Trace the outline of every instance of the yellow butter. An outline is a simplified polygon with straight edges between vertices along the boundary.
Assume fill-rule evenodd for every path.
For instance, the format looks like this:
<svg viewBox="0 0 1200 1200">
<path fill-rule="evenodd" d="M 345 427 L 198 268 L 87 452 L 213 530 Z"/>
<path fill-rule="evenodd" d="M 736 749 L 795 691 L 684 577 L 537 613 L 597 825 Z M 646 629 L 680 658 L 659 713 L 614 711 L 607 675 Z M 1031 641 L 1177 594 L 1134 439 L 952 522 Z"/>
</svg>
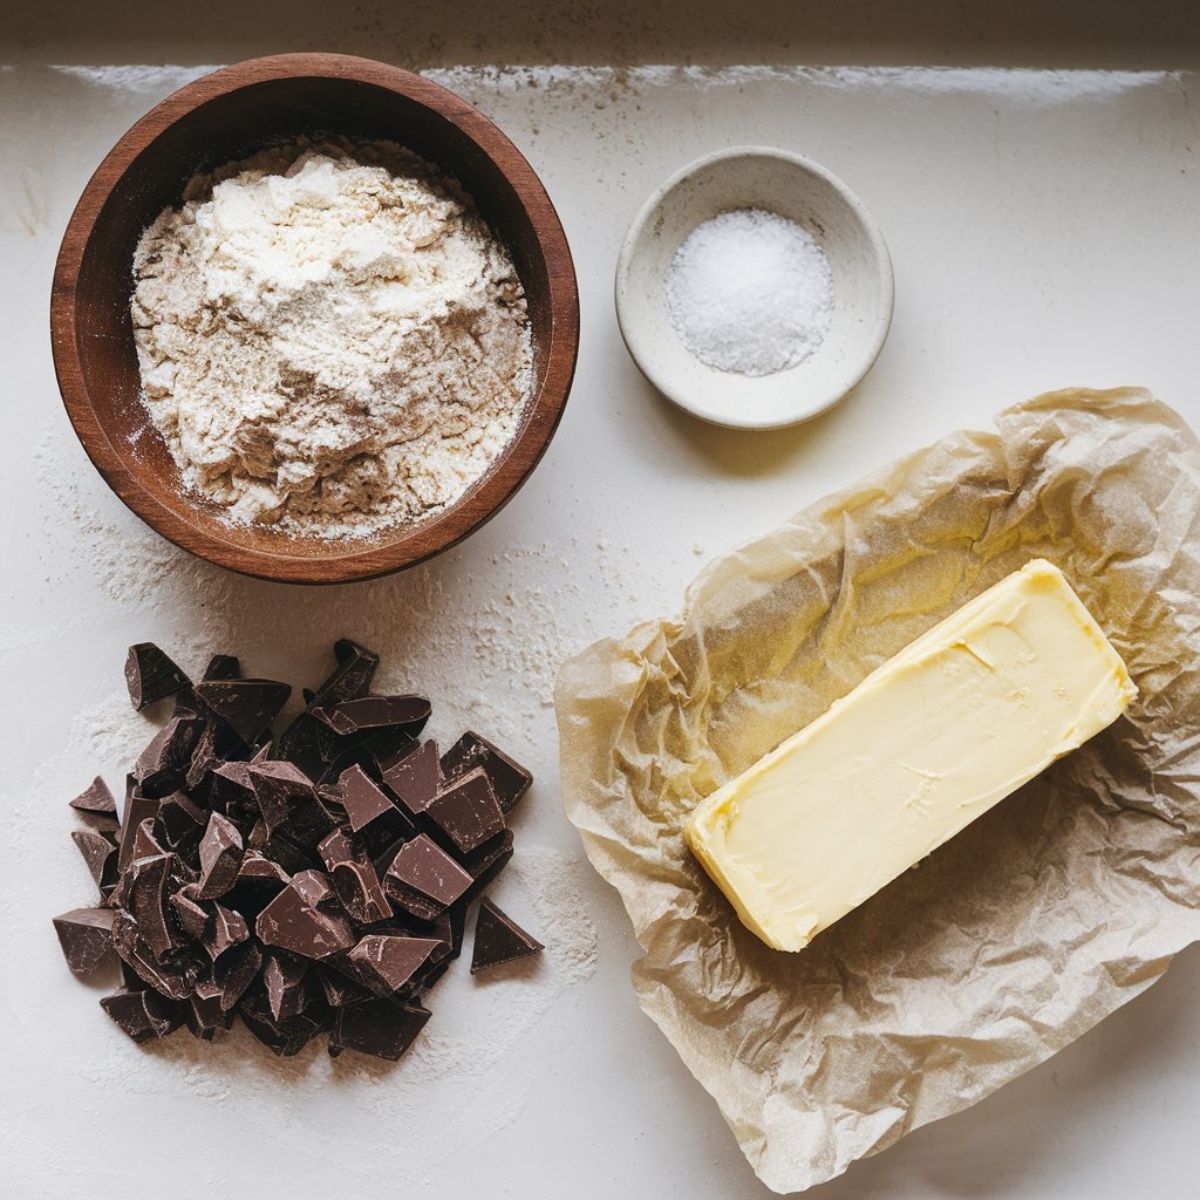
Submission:
<svg viewBox="0 0 1200 1200">
<path fill-rule="evenodd" d="M 743 923 L 771 947 L 794 952 L 1059 758 L 1114 722 L 1137 694 L 1125 665 L 1060 571 L 1045 560 L 1035 560 L 986 591 L 888 660 L 830 709 L 700 804 L 686 823 L 685 838 L 698 859 L 731 901 Z"/>
</svg>

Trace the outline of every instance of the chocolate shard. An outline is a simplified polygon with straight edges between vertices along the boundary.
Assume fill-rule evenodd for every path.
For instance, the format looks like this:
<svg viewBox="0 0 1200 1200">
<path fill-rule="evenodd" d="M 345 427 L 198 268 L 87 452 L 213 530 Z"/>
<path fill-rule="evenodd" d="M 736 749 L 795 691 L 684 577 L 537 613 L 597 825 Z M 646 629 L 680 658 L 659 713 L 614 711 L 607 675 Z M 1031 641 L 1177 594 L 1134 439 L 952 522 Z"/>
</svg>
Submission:
<svg viewBox="0 0 1200 1200">
<path fill-rule="evenodd" d="M 386 999 L 374 999 L 364 1003 L 339 1008 L 329 1042 L 329 1054 L 335 1058 L 345 1049 L 392 1061 L 399 1060 L 410 1047 L 430 1017 L 430 1012 L 419 1004 L 398 1004 Z"/>
<path fill-rule="evenodd" d="M 164 799 L 154 818 L 154 831 L 156 839 L 164 848 L 177 854 L 183 860 L 193 866 L 197 863 L 196 855 L 201 838 L 205 831 L 210 814 L 195 803 L 184 792 L 175 792 Z"/>
<path fill-rule="evenodd" d="M 224 994 L 222 986 L 214 979 L 204 979 L 197 981 L 193 994 L 188 998 L 184 1012 L 185 1022 L 193 1035 L 206 1041 L 212 1041 L 221 1033 L 231 1027 L 235 1014 L 222 1008 L 221 1004 Z"/>
<path fill-rule="evenodd" d="M 247 941 L 219 958 L 213 965 L 213 975 L 222 988 L 220 1004 L 224 1011 L 232 1011 L 257 977 L 262 965 L 263 957 L 258 945 L 252 941 Z"/>
<path fill-rule="evenodd" d="M 332 1008 L 344 1007 L 375 999 L 374 994 L 356 981 L 344 970 L 338 970 L 335 963 L 317 963 L 313 968 L 327 1004 Z"/>
<path fill-rule="evenodd" d="M 262 972 L 262 982 L 267 994 L 269 1011 L 276 1022 L 285 1021 L 303 1012 L 308 1000 L 308 979 L 309 963 L 303 959 L 278 951 L 269 951 L 264 957 Z"/>
<path fill-rule="evenodd" d="M 70 802 L 70 806 L 78 811 L 98 816 L 116 817 L 116 805 L 113 795 L 101 777 L 97 776 L 87 788 Z"/>
<path fill-rule="evenodd" d="M 387 894 L 398 906 L 419 919 L 430 921 L 435 919 L 464 894 L 473 882 L 472 876 L 457 863 L 426 835 L 422 834 L 402 846 L 392 861 L 384 880 L 384 887 Z"/>
<path fill-rule="evenodd" d="M 209 913 L 186 888 L 170 895 L 168 902 L 172 912 L 184 933 L 194 941 L 202 940 L 209 925 Z"/>
<path fill-rule="evenodd" d="M 462 856 L 460 860 L 463 866 L 473 877 L 473 882 L 464 899 L 470 900 L 479 895 L 501 872 L 513 856 L 514 842 L 512 831 L 506 829 L 503 833 L 492 839 L 469 854 Z"/>
<path fill-rule="evenodd" d="M 119 991 L 100 1000 L 101 1006 L 123 1031 L 135 1042 L 141 1044 L 167 1036 L 184 1023 L 184 1008 L 179 1004 L 167 999 L 150 989 Z"/>
<path fill-rule="evenodd" d="M 249 992 L 238 1007 L 237 1012 L 252 1035 L 278 1056 L 289 1057 L 299 1053 L 313 1037 L 320 1033 L 325 1025 L 324 1014 L 318 1013 L 314 1016 L 307 1011 L 282 1021 L 277 1020 L 270 1011 L 265 989 L 257 988 Z"/>
<path fill-rule="evenodd" d="M 169 853 L 136 859 L 130 866 L 113 895 L 114 902 L 126 910 L 136 923 L 138 934 L 153 956 L 160 959 L 179 942 L 173 931 L 167 915 L 167 882 L 176 857 Z"/>
<path fill-rule="evenodd" d="M 251 831 L 246 840 L 247 847 L 258 851 L 271 861 L 276 863 L 291 875 L 317 866 L 318 864 L 312 854 L 283 832 L 269 834 L 264 823 L 260 820 Z"/>
<path fill-rule="evenodd" d="M 52 919 L 68 967 L 78 977 L 87 978 L 103 967 L 115 964 L 112 934 L 114 914 L 110 908 L 83 908 L 70 911 Z"/>
<path fill-rule="evenodd" d="M 221 679 L 202 681 L 195 686 L 194 691 L 198 699 L 207 709 L 226 723 L 247 746 L 254 746 L 285 704 L 291 690 L 289 685 L 275 681 L 260 679 Z"/>
<path fill-rule="evenodd" d="M 391 995 L 409 988 L 422 968 L 444 943 L 436 939 L 416 937 L 398 934 L 372 934 L 363 937 L 346 956 L 346 960 L 364 985 L 381 995 Z"/>
<path fill-rule="evenodd" d="M 474 850 L 504 830 L 504 818 L 489 781 L 482 769 L 475 769 L 450 784 L 429 803 L 424 814 L 458 851 L 465 854 Z"/>
<path fill-rule="evenodd" d="M 230 949 L 247 941 L 250 937 L 250 931 L 246 921 L 241 914 L 214 901 L 212 920 L 199 939 L 212 960 L 216 961 Z"/>
<path fill-rule="evenodd" d="M 209 775 L 222 765 L 223 760 L 218 751 L 218 725 L 212 721 L 204 721 L 201 731 L 192 750 L 190 760 L 184 772 L 184 787 L 187 791 L 195 792 L 208 782 Z"/>
<path fill-rule="evenodd" d="M 151 818 L 156 814 L 161 800 L 144 796 L 135 784 L 128 790 L 122 812 L 118 843 L 118 872 L 123 875 L 134 856 L 134 846 L 138 827 L 147 818 Z"/>
<path fill-rule="evenodd" d="M 377 764 L 383 780 L 408 813 L 415 816 L 425 810 L 444 785 L 437 743 L 431 739 L 404 754 L 384 758 L 377 755 Z"/>
<path fill-rule="evenodd" d="M 525 768 L 477 733 L 468 730 L 442 757 L 441 768 L 446 780 L 456 780 L 477 769 L 482 769 L 487 776 L 502 810 L 505 814 L 509 813 L 532 784 L 532 774 Z"/>
<path fill-rule="evenodd" d="M 342 829 L 338 829 L 322 840 L 317 849 L 329 873 L 331 883 L 347 913 L 356 924 L 373 924 L 390 919 L 393 913 L 374 867 L 367 856 L 365 849 Z"/>
<path fill-rule="evenodd" d="M 325 876 L 320 871 L 308 870 L 296 875 L 258 915 L 256 929 L 259 940 L 268 945 L 277 946 L 306 958 L 322 959 L 349 949 L 356 941 L 352 928 Z"/>
<path fill-rule="evenodd" d="M 132 860 L 163 855 L 167 852 L 154 836 L 155 817 L 148 817 L 139 823 L 134 835 L 134 842 L 132 852 Z"/>
<path fill-rule="evenodd" d="M 139 933 L 137 922 L 125 909 L 119 909 L 113 915 L 113 943 L 119 955 L 140 981 L 170 999 L 183 1000 L 191 993 L 195 980 L 199 977 L 201 965 L 197 957 L 187 948 L 159 957 L 155 956 Z"/>
<path fill-rule="evenodd" d="M 476 921 L 473 951 L 470 971 L 472 975 L 539 952 L 544 948 L 542 944 L 521 928 L 489 899 L 485 897 L 480 904 Z"/>
<path fill-rule="evenodd" d="M 351 830 L 357 833 L 378 819 L 397 812 L 396 807 L 388 797 L 367 775 L 361 766 L 354 766 L 342 773 L 338 782 L 340 802 L 347 815 Z"/>
<path fill-rule="evenodd" d="M 152 703 L 190 687 L 190 679 L 157 645 L 148 642 L 131 645 L 126 659 L 125 672 L 130 698 L 135 710 L 140 711 Z"/>
<path fill-rule="evenodd" d="M 198 899 L 216 899 L 229 892 L 237 881 L 243 857 L 243 840 L 238 828 L 227 818 L 216 811 L 209 815 L 205 831 L 200 841 L 198 852 L 200 872 Z"/>
<path fill-rule="evenodd" d="M 183 786 L 193 750 L 200 737 L 203 723 L 198 717 L 174 716 L 151 740 L 137 760 L 133 772 L 142 794 L 152 798 L 160 798 Z"/>
<path fill-rule="evenodd" d="M 116 882 L 116 861 L 117 853 L 115 840 L 110 836 L 94 830 L 79 830 L 71 832 L 72 839 L 78 847 L 92 877 L 104 896 Z"/>
<path fill-rule="evenodd" d="M 323 837 L 337 824 L 321 803 L 308 776 L 292 763 L 280 761 L 264 761 L 250 764 L 246 773 L 260 814 L 269 836 L 282 829 L 298 842 L 309 845 Z"/>
<path fill-rule="evenodd" d="M 214 654 L 210 659 L 202 676 L 202 681 L 239 679 L 240 675 L 240 663 L 238 657 L 224 654 Z"/>
<path fill-rule="evenodd" d="M 209 804 L 211 809 L 222 813 L 241 829 L 247 830 L 260 818 L 249 774 L 249 764 L 241 761 L 224 762 L 212 771 L 210 778 Z"/>
<path fill-rule="evenodd" d="M 431 712 L 431 705 L 427 698 L 415 695 L 391 695 L 387 696 L 365 696 L 339 702 L 331 706 L 323 705 L 312 708 L 312 715 L 341 736 L 382 728 L 399 728 L 410 736 L 417 736 L 428 720 Z"/>
</svg>

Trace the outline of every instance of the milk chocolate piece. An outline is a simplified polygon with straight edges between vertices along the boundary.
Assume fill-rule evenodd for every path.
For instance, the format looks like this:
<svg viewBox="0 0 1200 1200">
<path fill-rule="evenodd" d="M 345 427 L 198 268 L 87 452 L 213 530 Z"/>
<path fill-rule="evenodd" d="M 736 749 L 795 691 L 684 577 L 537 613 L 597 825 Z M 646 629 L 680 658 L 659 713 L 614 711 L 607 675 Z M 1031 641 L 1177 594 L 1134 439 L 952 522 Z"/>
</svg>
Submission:
<svg viewBox="0 0 1200 1200">
<path fill-rule="evenodd" d="M 221 654 L 216 654 L 211 657 L 202 677 L 203 681 L 240 679 L 240 662 L 236 656 Z"/>
<path fill-rule="evenodd" d="M 346 950 L 355 944 L 356 939 L 352 928 L 326 878 L 321 872 L 310 870 L 298 873 L 258 916 L 256 926 L 257 937 L 265 944 L 277 946 L 307 958 L 321 959 Z"/>
<path fill-rule="evenodd" d="M 419 919 L 432 921 L 463 895 L 473 882 L 472 876 L 457 863 L 427 836 L 423 834 L 401 847 L 389 867 L 384 880 L 385 892 L 396 904 Z"/>
<path fill-rule="evenodd" d="M 70 806 L 79 811 L 97 816 L 116 817 L 116 805 L 113 795 L 101 777 L 97 776 L 87 788 L 70 802 Z"/>
<path fill-rule="evenodd" d="M 486 896 L 480 904 L 476 922 L 472 960 L 470 970 L 472 975 L 541 951 L 544 946 L 520 927 Z"/>
<path fill-rule="evenodd" d="M 134 776 L 138 780 L 140 793 L 148 797 L 161 798 L 183 785 L 193 750 L 200 736 L 203 723 L 199 718 L 175 716 L 154 736 L 135 763 Z"/>
<path fill-rule="evenodd" d="M 337 1009 L 336 1022 L 330 1036 L 329 1053 L 335 1057 L 345 1049 L 393 1061 L 400 1059 L 413 1043 L 432 1014 L 418 1003 L 398 1004 L 386 999 L 376 999 L 364 1003 Z"/>
<path fill-rule="evenodd" d="M 414 695 L 393 695 L 389 696 L 366 696 L 342 701 L 332 706 L 319 706 L 312 709 L 312 714 L 336 733 L 343 736 L 374 729 L 398 727 L 410 736 L 416 737 L 428 720 L 431 712 L 431 705 L 427 698 Z"/>
<path fill-rule="evenodd" d="M 446 752 L 441 761 L 442 772 L 447 780 L 456 780 L 476 769 L 482 769 L 488 778 L 503 813 L 509 813 L 533 782 L 531 773 L 479 734 L 469 730 Z"/>
<path fill-rule="evenodd" d="M 146 642 L 133 645 L 129 649 L 125 666 L 125 675 L 132 704 L 136 710 L 140 711 L 152 703 L 190 687 L 190 681 L 184 672 L 164 653 L 155 644 Z"/>
<path fill-rule="evenodd" d="M 74 830 L 71 835 L 102 895 L 106 895 L 116 882 L 116 857 L 117 853 L 115 841 L 111 836 L 94 830 Z"/>
<path fill-rule="evenodd" d="M 373 821 L 397 811 L 391 800 L 373 783 L 360 766 L 353 766 L 339 777 L 341 803 L 347 815 L 352 832 L 358 833 Z"/>
<path fill-rule="evenodd" d="M 182 1006 L 167 999 L 150 989 L 117 992 L 100 1000 L 101 1006 L 123 1031 L 134 1041 L 140 1044 L 165 1037 L 183 1024 L 184 1012 Z"/>
<path fill-rule="evenodd" d="M 436 741 L 427 740 L 415 749 L 398 757 L 383 758 L 377 757 L 378 766 L 384 783 L 388 786 L 408 812 L 415 816 L 424 811 L 444 785 Z"/>
<path fill-rule="evenodd" d="M 352 966 L 360 980 L 370 989 L 382 995 L 390 995 L 407 988 L 430 958 L 445 944 L 438 940 L 404 935 L 368 934 L 357 943 L 347 956 L 347 962 Z"/>
<path fill-rule="evenodd" d="M 254 746 L 285 704 L 291 690 L 290 685 L 265 679 L 222 679 L 202 681 L 195 686 L 194 693 L 206 708 L 225 722 L 247 746 Z"/>
<path fill-rule="evenodd" d="M 114 914 L 110 908 L 82 908 L 69 911 L 52 920 L 67 964 L 76 977 L 87 978 L 101 968 L 115 963 L 112 933 Z"/>
<path fill-rule="evenodd" d="M 307 989 L 308 961 L 279 951 L 272 951 L 265 954 L 262 972 L 262 981 L 267 995 L 269 1011 L 276 1022 L 285 1021 L 299 1014 L 306 1006 L 308 995 Z"/>
<path fill-rule="evenodd" d="M 503 831 L 504 818 L 489 781 L 482 769 L 475 769 L 452 783 L 429 803 L 424 814 L 449 840 L 461 853 L 468 853 Z"/>
</svg>

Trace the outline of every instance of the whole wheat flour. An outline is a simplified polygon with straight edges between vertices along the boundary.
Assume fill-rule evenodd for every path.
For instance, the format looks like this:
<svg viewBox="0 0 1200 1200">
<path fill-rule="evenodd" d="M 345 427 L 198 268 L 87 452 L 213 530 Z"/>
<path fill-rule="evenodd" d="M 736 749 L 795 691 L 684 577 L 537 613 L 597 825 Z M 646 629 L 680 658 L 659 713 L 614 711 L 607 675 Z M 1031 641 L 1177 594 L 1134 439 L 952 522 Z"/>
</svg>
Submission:
<svg viewBox="0 0 1200 1200">
<path fill-rule="evenodd" d="M 485 472 L 515 433 L 532 389 L 532 351 L 524 293 L 508 253 L 491 235 L 460 186 L 414 155 L 390 142 L 358 145 L 335 141 L 275 148 L 190 181 L 182 208 L 165 210 L 144 233 L 135 252 L 132 314 L 146 409 L 179 466 L 185 485 L 222 507 L 232 522 L 273 524 L 287 532 L 323 537 L 359 536 L 444 509 Z"/>
</svg>

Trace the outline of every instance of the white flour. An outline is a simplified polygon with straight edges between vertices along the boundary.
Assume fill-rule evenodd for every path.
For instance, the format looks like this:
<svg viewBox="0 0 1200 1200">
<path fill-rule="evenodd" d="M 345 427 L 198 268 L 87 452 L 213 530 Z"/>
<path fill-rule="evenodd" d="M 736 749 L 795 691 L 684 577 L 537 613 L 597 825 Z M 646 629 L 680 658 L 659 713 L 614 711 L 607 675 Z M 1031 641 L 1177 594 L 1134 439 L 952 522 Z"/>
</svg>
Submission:
<svg viewBox="0 0 1200 1200">
<path fill-rule="evenodd" d="M 234 522 L 274 523 L 288 531 L 326 537 L 360 536 L 447 507 L 484 473 L 514 435 L 532 388 L 532 353 L 524 294 L 508 253 L 489 233 L 458 185 L 398 145 L 323 143 L 274 149 L 189 182 L 182 209 L 168 209 L 145 231 L 135 254 L 132 311 L 146 407 L 190 487 L 224 508 Z"/>
</svg>

